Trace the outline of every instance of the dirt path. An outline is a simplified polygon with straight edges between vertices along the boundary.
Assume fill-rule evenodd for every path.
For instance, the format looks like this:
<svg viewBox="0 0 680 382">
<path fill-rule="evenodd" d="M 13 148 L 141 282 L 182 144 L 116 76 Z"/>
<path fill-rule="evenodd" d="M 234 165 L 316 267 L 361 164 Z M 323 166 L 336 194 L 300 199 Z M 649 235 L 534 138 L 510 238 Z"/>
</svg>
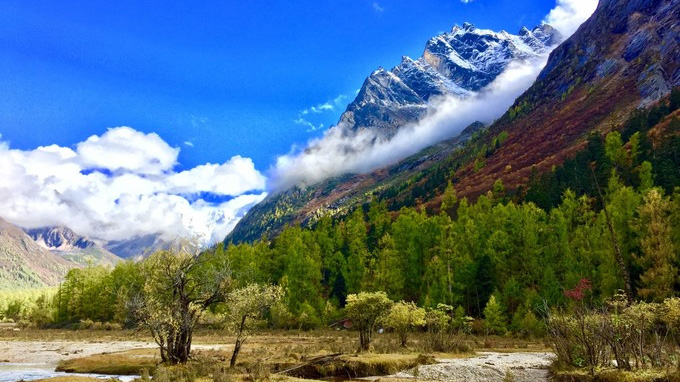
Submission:
<svg viewBox="0 0 680 382">
<path fill-rule="evenodd" d="M 417 373 L 417 380 L 426 380 L 448 382 L 501 382 L 507 373 L 512 373 L 515 382 L 539 382 L 548 380 L 548 367 L 552 361 L 554 355 L 550 353 L 503 353 L 481 352 L 477 357 L 458 359 L 439 359 L 437 364 L 420 366 L 415 370 L 404 371 L 391 377 L 398 378 L 414 378 Z"/>
</svg>

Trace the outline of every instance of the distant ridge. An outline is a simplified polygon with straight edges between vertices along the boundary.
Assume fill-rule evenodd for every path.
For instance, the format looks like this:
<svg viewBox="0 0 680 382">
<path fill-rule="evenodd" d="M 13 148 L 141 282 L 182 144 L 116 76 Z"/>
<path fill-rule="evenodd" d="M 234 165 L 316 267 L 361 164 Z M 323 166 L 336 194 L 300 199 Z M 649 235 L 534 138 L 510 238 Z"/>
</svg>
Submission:
<svg viewBox="0 0 680 382">
<path fill-rule="evenodd" d="M 68 270 L 78 266 L 76 263 L 67 260 L 43 248 L 21 229 L 0 218 L 0 289 L 11 289 L 40 287 L 56 285 L 61 281 Z"/>
<path fill-rule="evenodd" d="M 73 262 L 83 265 L 114 265 L 123 259 L 110 252 L 93 240 L 77 234 L 68 227 L 60 226 L 48 227 L 29 229 L 25 229 L 26 233 L 30 236 L 40 245 L 44 248 Z"/>
</svg>

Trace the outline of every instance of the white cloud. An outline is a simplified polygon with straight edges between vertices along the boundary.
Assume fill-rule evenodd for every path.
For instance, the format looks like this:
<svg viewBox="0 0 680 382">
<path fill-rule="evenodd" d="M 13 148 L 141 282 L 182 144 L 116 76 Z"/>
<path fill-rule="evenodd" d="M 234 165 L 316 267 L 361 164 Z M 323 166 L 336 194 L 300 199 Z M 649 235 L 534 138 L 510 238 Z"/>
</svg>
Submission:
<svg viewBox="0 0 680 382">
<path fill-rule="evenodd" d="M 264 185 L 265 179 L 255 168 L 254 164 L 250 158 L 244 158 L 240 156 L 234 156 L 227 162 L 220 165 L 216 164 L 209 164 L 201 165 L 189 170 L 170 175 L 166 178 L 169 192 L 178 193 L 184 193 L 207 192 L 223 195 L 239 195 L 252 190 L 262 189 Z"/>
<path fill-rule="evenodd" d="M 565 36 L 571 36 L 577 30 L 579 26 L 593 14 L 598 4 L 598 0 L 557 0 L 556 7 L 551 10 L 543 21 L 553 26 Z"/>
<path fill-rule="evenodd" d="M 511 106 L 515 99 L 531 85 L 546 62 L 547 54 L 528 61 L 511 63 L 499 77 L 482 91 L 465 99 L 449 97 L 435 101 L 435 110 L 416 124 L 404 126 L 391 140 L 381 139 L 368 129 L 353 133 L 342 124 L 337 125 L 326 132 L 323 137 L 311 140 L 303 151 L 297 150 L 287 155 L 280 156 L 271 172 L 270 189 L 284 189 L 296 184 L 312 184 L 327 178 L 345 173 L 362 173 L 390 164 L 444 139 L 458 135 L 466 126 L 478 120 L 489 124 Z"/>
<path fill-rule="evenodd" d="M 344 102 L 348 97 L 344 95 L 339 95 L 333 99 L 333 100 L 307 108 L 299 112 L 297 118 L 292 122 L 306 127 L 306 132 L 312 132 L 321 130 L 325 127 L 323 123 L 315 124 L 309 120 L 312 114 L 321 114 L 326 112 L 335 111 L 342 107 Z"/>
<path fill-rule="evenodd" d="M 502 74 L 483 90 L 466 98 L 449 97 L 434 101 L 429 114 L 418 123 L 401 127 L 399 132 L 390 140 L 381 139 L 369 130 L 352 131 L 342 124 L 337 125 L 325 132 L 323 137 L 310 140 L 305 148 L 279 157 L 271 172 L 269 188 L 276 190 L 284 189 L 297 184 L 312 184 L 327 178 L 347 173 L 363 173 L 393 163 L 426 147 L 442 140 L 456 136 L 467 126 L 475 121 L 490 123 L 503 114 L 514 101 L 521 94 L 532 84 L 547 60 L 547 54 L 532 60 L 511 63 Z M 555 26 L 565 37 L 569 37 L 594 11 L 598 0 L 558 0 L 556 6 L 544 20 Z"/>
<path fill-rule="evenodd" d="M 233 227 L 248 207 L 264 199 L 265 178 L 258 172 L 250 159 L 236 156 L 221 164 L 205 164 L 183 171 L 174 171 L 179 149 L 171 147 L 156 134 L 145 134 L 128 127 L 112 128 L 100 136 L 93 136 L 75 146 L 76 150 L 55 145 L 29 150 L 12 150 L 6 142 L 0 142 L 0 216 L 15 224 L 26 227 L 36 227 L 63 224 L 84 235 L 110 240 L 126 239 L 134 236 L 160 232 L 169 238 L 192 236 L 205 241 L 221 240 Z M 210 203 L 202 199 L 205 192 L 216 197 L 216 202 Z"/>
<path fill-rule="evenodd" d="M 293 122 L 299 125 L 305 126 L 306 128 L 305 132 L 312 132 L 323 129 L 324 125 L 322 124 L 316 125 L 306 119 L 302 117 L 298 117 L 300 118 L 294 120 Z"/>
<path fill-rule="evenodd" d="M 465 4 L 470 3 L 475 0 L 461 0 L 461 2 Z"/>
<path fill-rule="evenodd" d="M 316 105 L 303 110 L 299 113 L 300 115 L 315 114 L 319 114 L 328 111 L 332 111 L 339 107 L 341 107 L 343 103 L 347 98 L 345 95 L 339 95 L 331 101 L 325 102 L 326 103 Z"/>
<path fill-rule="evenodd" d="M 194 144 L 190 141 L 184 141 L 183 144 L 188 147 L 194 147 Z"/>
<path fill-rule="evenodd" d="M 179 148 L 173 148 L 164 141 L 155 133 L 144 134 L 129 127 L 119 127 L 110 129 L 101 136 L 93 135 L 83 142 L 77 144 L 77 151 L 79 162 L 86 168 L 106 168 L 112 171 L 130 171 L 143 174 L 157 174 L 171 170 L 176 163 L 179 152 Z"/>
<path fill-rule="evenodd" d="M 384 8 L 377 2 L 373 2 L 372 5 L 373 9 L 376 13 L 380 14 L 384 12 Z"/>
</svg>

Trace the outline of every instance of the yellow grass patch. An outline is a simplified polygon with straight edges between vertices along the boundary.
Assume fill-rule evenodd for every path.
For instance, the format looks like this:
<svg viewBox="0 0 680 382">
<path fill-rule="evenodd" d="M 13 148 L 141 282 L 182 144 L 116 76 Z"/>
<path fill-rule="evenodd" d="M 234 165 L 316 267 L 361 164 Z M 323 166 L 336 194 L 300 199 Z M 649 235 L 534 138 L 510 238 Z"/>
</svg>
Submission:
<svg viewBox="0 0 680 382">
<path fill-rule="evenodd" d="M 76 373 L 87 373 L 117 375 L 136 375 L 140 374 L 144 368 L 152 372 L 160 361 L 157 350 L 153 349 L 135 349 L 129 351 L 94 355 L 62 361 L 58 364 L 57 371 Z"/>
</svg>

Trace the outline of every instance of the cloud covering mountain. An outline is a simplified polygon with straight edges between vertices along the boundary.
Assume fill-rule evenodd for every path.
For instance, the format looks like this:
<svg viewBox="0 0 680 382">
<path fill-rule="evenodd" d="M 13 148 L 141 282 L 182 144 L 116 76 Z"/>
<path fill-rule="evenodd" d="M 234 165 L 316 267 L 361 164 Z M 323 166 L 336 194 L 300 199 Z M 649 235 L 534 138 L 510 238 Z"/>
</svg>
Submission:
<svg viewBox="0 0 680 382">
<path fill-rule="evenodd" d="M 12 149 L 8 142 L 0 142 L 0 216 L 15 224 L 28 228 L 58 225 L 64 225 L 87 236 L 109 240 L 125 239 L 135 236 L 161 232 L 166 238 L 194 237 L 203 242 L 220 241 L 232 228 L 249 207 L 264 198 L 265 177 L 258 172 L 250 159 L 236 156 L 221 164 L 203 164 L 187 170 L 177 171 L 179 148 L 172 147 L 155 133 L 146 134 L 129 127 L 110 128 L 100 136 L 94 135 L 70 148 L 54 145 L 28 150 Z"/>
<path fill-rule="evenodd" d="M 271 170 L 269 188 L 279 191 L 298 184 L 312 184 L 328 178 L 346 173 L 362 173 L 390 164 L 444 139 L 456 136 L 467 126 L 476 121 L 488 123 L 501 116 L 520 94 L 532 84 L 545 64 L 551 49 L 544 49 L 540 42 L 553 39 L 536 39 L 543 29 L 537 27 L 533 32 L 523 29 L 518 36 L 484 30 L 475 30 L 474 26 L 467 24 L 429 41 L 423 57 L 417 61 L 406 58 L 392 71 L 378 70 L 368 78 L 357 98 L 349 107 L 339 123 L 326 131 L 324 136 L 309 141 L 306 147 L 300 149 L 293 147 L 290 153 L 280 156 Z M 559 0 L 543 21 L 555 27 L 566 39 L 596 10 L 598 0 Z M 418 71 L 430 75 L 420 75 L 416 85 L 421 86 L 425 77 L 441 77 L 429 87 L 437 89 L 420 97 L 403 74 L 416 64 L 425 69 Z M 448 48 L 439 57 L 431 52 L 443 45 Z M 368 116 L 361 122 L 356 122 L 363 109 Z M 460 48 L 470 52 L 466 58 L 460 56 Z M 449 42 L 457 44 L 458 48 L 450 48 Z M 493 72 L 500 67 L 504 70 L 499 74 Z M 486 84 L 478 90 L 475 85 L 480 83 Z M 356 128 L 366 124 L 370 128 Z"/>
</svg>

